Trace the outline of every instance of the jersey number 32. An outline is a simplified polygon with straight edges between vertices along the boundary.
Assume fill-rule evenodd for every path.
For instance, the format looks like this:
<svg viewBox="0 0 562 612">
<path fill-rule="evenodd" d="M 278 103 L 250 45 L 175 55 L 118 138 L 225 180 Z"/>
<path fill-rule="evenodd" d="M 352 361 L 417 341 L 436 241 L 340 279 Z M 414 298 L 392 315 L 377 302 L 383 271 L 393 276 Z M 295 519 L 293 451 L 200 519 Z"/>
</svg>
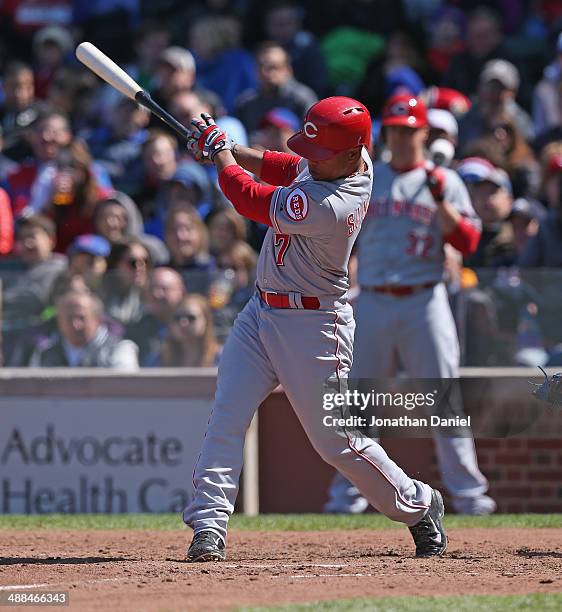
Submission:
<svg viewBox="0 0 562 612">
<path fill-rule="evenodd" d="M 411 256 L 425 258 L 429 257 L 431 249 L 434 243 L 433 235 L 413 230 L 408 233 L 408 243 L 407 254 Z"/>
</svg>

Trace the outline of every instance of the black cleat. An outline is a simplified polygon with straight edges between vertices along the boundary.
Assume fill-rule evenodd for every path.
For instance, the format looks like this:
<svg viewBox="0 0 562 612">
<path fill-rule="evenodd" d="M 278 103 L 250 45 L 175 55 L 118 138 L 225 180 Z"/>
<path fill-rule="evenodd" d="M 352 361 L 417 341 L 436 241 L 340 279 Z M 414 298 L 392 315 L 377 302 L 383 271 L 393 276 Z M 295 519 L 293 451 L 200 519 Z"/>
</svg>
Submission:
<svg viewBox="0 0 562 612">
<path fill-rule="evenodd" d="M 223 561 L 226 557 L 225 544 L 222 538 L 212 531 L 201 531 L 194 535 L 192 542 L 187 552 L 187 562 L 193 562 Z"/>
<path fill-rule="evenodd" d="M 447 546 L 447 536 L 444 529 L 442 521 L 444 514 L 444 506 L 442 496 L 438 490 L 433 489 L 432 493 L 430 506 L 424 517 L 415 525 L 409 528 L 416 545 L 416 557 L 424 557 L 441 556 L 445 553 Z"/>
</svg>

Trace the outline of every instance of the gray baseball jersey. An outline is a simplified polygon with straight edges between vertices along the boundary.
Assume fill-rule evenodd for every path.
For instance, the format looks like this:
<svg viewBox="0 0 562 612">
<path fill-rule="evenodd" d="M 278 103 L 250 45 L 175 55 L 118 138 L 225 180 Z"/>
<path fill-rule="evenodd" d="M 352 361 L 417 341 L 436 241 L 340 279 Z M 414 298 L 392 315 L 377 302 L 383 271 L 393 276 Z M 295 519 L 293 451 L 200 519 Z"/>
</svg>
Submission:
<svg viewBox="0 0 562 612">
<path fill-rule="evenodd" d="M 374 165 L 373 171 L 374 177 L 371 201 L 359 239 L 358 280 L 361 285 L 369 286 L 392 285 L 415 285 L 430 282 L 438 282 L 442 279 L 444 256 L 442 231 L 436 217 L 436 205 L 426 184 L 426 171 L 422 166 L 403 173 L 396 173 L 389 164 L 380 162 Z M 455 206 L 460 213 L 479 226 L 479 221 L 473 208 L 466 187 L 456 172 L 446 168 L 441 168 L 445 176 L 445 199 Z"/>
<path fill-rule="evenodd" d="M 184 512 L 184 521 L 196 531 L 210 530 L 225 538 L 229 516 L 234 508 L 242 464 L 245 432 L 257 408 L 280 382 L 312 445 L 326 461 L 335 466 L 350 479 L 373 505 L 391 519 L 414 526 L 425 513 L 431 500 L 431 490 L 428 485 L 407 476 L 374 441 L 347 437 L 323 423 L 324 412 L 321 400 L 324 380 L 339 381 L 347 376 L 351 365 L 353 338 L 355 327 L 352 308 L 345 298 L 348 287 L 348 259 L 368 206 L 372 180 L 372 165 L 365 153 L 368 171 L 334 182 L 313 181 L 304 161 L 299 174 L 290 186 L 276 189 L 271 204 L 270 215 L 273 226 L 268 232 L 259 258 L 258 285 L 265 290 L 319 297 L 320 310 L 271 308 L 255 294 L 237 318 L 220 358 L 215 402 L 202 450 L 194 471 L 195 496 Z"/>
<path fill-rule="evenodd" d="M 335 302 L 343 303 L 349 286 L 347 269 L 349 258 L 363 218 L 368 208 L 373 176 L 371 159 L 365 151 L 363 157 L 368 167 L 367 171 L 333 182 L 316 181 L 311 177 L 305 160 L 301 160 L 300 172 L 289 187 L 280 187 L 274 192 L 271 203 L 270 216 L 273 226 L 267 232 L 257 265 L 257 283 L 261 289 L 282 292 L 298 292 L 305 296 L 318 296 L 322 308 L 332 308 Z"/>
</svg>

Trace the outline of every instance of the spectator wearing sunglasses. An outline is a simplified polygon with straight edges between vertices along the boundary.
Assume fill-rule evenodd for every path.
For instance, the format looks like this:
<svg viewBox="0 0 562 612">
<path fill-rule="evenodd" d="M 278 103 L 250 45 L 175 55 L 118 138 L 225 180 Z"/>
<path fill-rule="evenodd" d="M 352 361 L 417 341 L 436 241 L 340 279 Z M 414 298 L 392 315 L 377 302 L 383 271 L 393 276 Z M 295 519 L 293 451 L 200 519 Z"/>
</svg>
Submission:
<svg viewBox="0 0 562 612">
<path fill-rule="evenodd" d="M 175 311 L 169 327 L 168 336 L 162 345 L 159 365 L 166 367 L 210 367 L 216 364 L 219 347 L 215 335 L 211 311 L 205 297 L 197 294 L 189 294 L 180 302 Z"/>
<path fill-rule="evenodd" d="M 141 319 L 144 311 L 144 305 L 143 294 L 147 286 L 152 263 L 148 249 L 142 242 L 134 238 L 129 238 L 124 241 L 113 245 L 107 261 L 107 271 L 102 282 L 102 293 L 107 313 L 114 319 L 125 325 L 137 322 Z"/>
</svg>

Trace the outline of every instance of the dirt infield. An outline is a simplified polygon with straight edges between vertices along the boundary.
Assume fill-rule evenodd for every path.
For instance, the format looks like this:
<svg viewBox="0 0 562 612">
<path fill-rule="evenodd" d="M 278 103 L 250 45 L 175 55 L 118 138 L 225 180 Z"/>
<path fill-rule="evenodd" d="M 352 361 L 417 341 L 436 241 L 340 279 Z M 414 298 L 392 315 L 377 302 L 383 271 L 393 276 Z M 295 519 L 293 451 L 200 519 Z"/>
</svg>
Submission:
<svg viewBox="0 0 562 612">
<path fill-rule="evenodd" d="M 15 585 L 33 585 L 42 590 L 70 590 L 70 609 L 127 611 L 226 609 L 243 605 L 267 605 L 364 596 L 545 593 L 562 591 L 562 529 L 484 529 L 451 529 L 448 554 L 440 559 L 417 560 L 413 556 L 413 547 L 407 530 L 307 532 L 231 532 L 228 544 L 228 561 L 221 564 L 187 564 L 181 559 L 189 538 L 187 532 L 153 531 L 2 531 L 0 545 L 0 588 L 2 592 Z"/>
</svg>

